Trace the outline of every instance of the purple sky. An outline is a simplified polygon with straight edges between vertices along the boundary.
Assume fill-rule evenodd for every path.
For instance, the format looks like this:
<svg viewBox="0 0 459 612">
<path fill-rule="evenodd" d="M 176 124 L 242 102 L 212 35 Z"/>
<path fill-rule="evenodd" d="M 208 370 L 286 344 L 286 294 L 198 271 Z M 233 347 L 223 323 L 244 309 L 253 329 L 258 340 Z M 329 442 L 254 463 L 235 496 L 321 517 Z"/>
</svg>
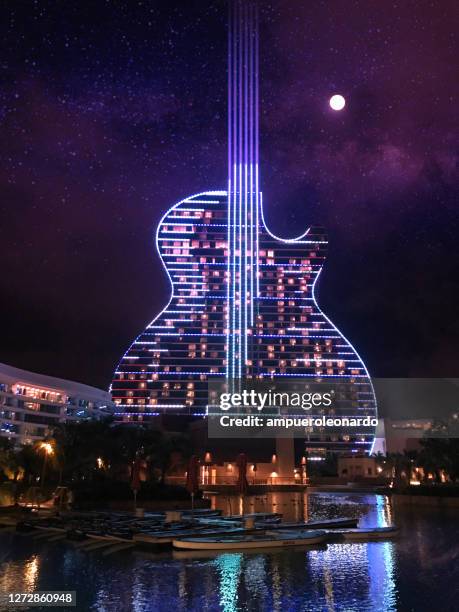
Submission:
<svg viewBox="0 0 459 612">
<path fill-rule="evenodd" d="M 154 249 L 154 230 L 167 207 L 189 194 L 226 185 L 226 10 L 224 2 L 65 2 L 9 2 L 1 4 L 0 166 L 1 286 L 2 338 L 0 360 L 10 364 L 106 387 L 120 354 L 168 299 L 168 284 Z M 262 135 L 262 183 L 269 222 L 276 233 L 295 235 L 311 221 L 325 224 L 330 234 L 330 256 L 320 282 L 320 303 L 325 311 L 359 349 L 371 373 L 380 376 L 458 376 L 458 184 L 457 180 L 458 14 L 457 2 L 328 0 L 324 2 L 263 2 L 261 43 Z M 339 91 L 347 98 L 346 110 L 335 114 L 328 106 L 328 98 Z"/>
</svg>

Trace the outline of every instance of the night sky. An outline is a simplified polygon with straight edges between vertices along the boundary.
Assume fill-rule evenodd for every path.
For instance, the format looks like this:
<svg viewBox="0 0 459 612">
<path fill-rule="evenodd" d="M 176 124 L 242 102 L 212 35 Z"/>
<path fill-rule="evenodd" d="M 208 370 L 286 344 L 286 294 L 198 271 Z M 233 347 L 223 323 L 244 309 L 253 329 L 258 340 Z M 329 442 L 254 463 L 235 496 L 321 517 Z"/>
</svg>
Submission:
<svg viewBox="0 0 459 612">
<path fill-rule="evenodd" d="M 1 323 L 0 362 L 107 388 L 119 357 L 168 299 L 169 285 L 154 247 L 154 232 L 161 215 L 174 203 L 192 193 L 226 186 L 226 6 L 224 2 L 135 2 L 2 0 L 0 7 L 1 37 L 0 135 Z M 357 348 L 374 376 L 458 376 L 459 323 L 457 126 L 459 9 L 455 0 L 333 0 L 305 2 L 262 2 L 261 63 L 262 114 L 261 119 L 262 181 L 267 217 L 273 232 L 295 236 L 310 222 L 325 224 L 330 234 L 330 255 L 319 284 L 319 304 Z M 345 110 L 337 114 L 327 106 L 330 95 L 341 92 L 348 100 Z"/>
</svg>

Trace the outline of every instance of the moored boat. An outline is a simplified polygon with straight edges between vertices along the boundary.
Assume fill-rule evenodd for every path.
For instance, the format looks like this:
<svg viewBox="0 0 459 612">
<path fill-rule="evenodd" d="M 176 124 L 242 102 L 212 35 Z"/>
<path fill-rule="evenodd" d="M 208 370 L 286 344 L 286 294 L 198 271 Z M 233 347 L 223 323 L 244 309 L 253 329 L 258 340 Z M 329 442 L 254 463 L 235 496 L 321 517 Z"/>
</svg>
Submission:
<svg viewBox="0 0 459 612">
<path fill-rule="evenodd" d="M 327 532 L 320 530 L 314 530 L 310 531 L 302 531 L 266 532 L 262 535 L 255 534 L 249 535 L 239 535 L 217 536 L 212 537 L 206 536 L 178 538 L 173 540 L 173 547 L 178 549 L 197 550 L 237 550 L 263 548 L 281 548 L 291 546 L 301 546 L 307 544 L 317 544 L 325 541 L 328 537 Z"/>
<path fill-rule="evenodd" d="M 350 529 L 342 532 L 342 536 L 345 540 L 349 541 L 372 540 L 383 539 L 397 536 L 399 533 L 399 528 L 395 526 L 391 526 L 387 527 L 364 528 L 356 529 Z"/>
<path fill-rule="evenodd" d="M 357 527 L 358 523 L 358 518 L 338 518 L 336 519 L 329 519 L 304 522 L 282 522 L 268 527 L 271 529 L 298 529 L 302 530 L 307 529 L 332 529 L 334 528 Z M 256 521 L 255 524 L 258 528 L 263 526 L 263 521 Z"/>
<path fill-rule="evenodd" d="M 183 530 L 173 532 L 175 531 L 151 532 L 152 533 L 144 532 L 133 535 L 133 541 L 139 545 L 153 546 L 170 545 L 176 539 L 180 539 L 196 537 L 223 537 L 238 534 L 244 535 L 246 530 L 240 527 L 236 528 L 232 527 L 224 528 L 216 528 L 210 527 L 207 529 L 203 528 L 199 529 L 191 529 L 184 533 Z"/>
<path fill-rule="evenodd" d="M 220 517 L 224 520 L 232 521 L 241 520 L 252 519 L 255 521 L 280 521 L 282 517 L 282 514 L 273 512 L 259 512 L 255 513 L 251 513 L 238 515 L 229 515 Z"/>
</svg>

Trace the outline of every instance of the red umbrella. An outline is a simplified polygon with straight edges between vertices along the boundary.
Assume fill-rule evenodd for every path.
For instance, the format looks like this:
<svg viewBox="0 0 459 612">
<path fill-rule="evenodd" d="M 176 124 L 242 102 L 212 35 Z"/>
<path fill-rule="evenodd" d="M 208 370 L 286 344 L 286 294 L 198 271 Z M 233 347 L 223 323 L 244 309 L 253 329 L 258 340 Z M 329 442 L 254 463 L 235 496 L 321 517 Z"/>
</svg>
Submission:
<svg viewBox="0 0 459 612">
<path fill-rule="evenodd" d="M 189 461 L 187 474 L 186 485 L 187 489 L 190 494 L 196 494 L 199 489 L 199 459 L 196 455 L 192 455 Z"/>
<path fill-rule="evenodd" d="M 131 488 L 132 490 L 137 492 L 140 488 L 140 474 L 141 462 L 139 458 L 136 458 L 134 462 L 133 463 L 131 471 Z"/>
<path fill-rule="evenodd" d="M 243 495 L 247 492 L 248 486 L 246 475 L 247 463 L 247 457 L 245 453 L 240 453 L 237 458 L 236 462 L 238 469 L 237 492 Z"/>
<path fill-rule="evenodd" d="M 194 496 L 199 490 L 199 459 L 196 455 L 192 455 L 189 461 L 187 474 L 186 487 L 188 491 L 191 495 L 192 501 L 192 514 L 194 509 Z"/>
</svg>

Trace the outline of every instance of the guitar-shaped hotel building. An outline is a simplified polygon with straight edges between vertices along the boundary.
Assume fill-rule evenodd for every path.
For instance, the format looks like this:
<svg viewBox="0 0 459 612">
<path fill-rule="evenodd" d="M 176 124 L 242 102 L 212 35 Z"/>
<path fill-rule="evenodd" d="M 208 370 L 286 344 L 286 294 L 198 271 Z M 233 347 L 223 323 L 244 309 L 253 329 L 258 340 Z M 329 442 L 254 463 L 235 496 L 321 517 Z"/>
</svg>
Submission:
<svg viewBox="0 0 459 612">
<path fill-rule="evenodd" d="M 213 380 L 278 380 L 286 378 L 345 382 L 354 414 L 376 416 L 376 400 L 367 369 L 356 350 L 319 307 L 315 289 L 327 254 L 327 236 L 321 227 L 309 227 L 296 238 L 282 239 L 270 232 L 264 221 L 259 162 L 259 99 L 258 16 L 255 1 L 236 0 L 231 4 L 228 52 L 228 183 L 226 189 L 213 189 L 187 197 L 170 208 L 161 219 L 156 234 L 157 248 L 172 285 L 170 300 L 164 309 L 131 344 L 117 367 L 112 384 L 112 391 L 118 417 L 130 422 L 148 422 L 152 417 L 163 414 L 206 416 L 208 401 L 208 381 Z M 375 437 L 357 432 L 352 435 L 311 437 L 309 443 L 337 450 L 373 450 Z"/>
</svg>

